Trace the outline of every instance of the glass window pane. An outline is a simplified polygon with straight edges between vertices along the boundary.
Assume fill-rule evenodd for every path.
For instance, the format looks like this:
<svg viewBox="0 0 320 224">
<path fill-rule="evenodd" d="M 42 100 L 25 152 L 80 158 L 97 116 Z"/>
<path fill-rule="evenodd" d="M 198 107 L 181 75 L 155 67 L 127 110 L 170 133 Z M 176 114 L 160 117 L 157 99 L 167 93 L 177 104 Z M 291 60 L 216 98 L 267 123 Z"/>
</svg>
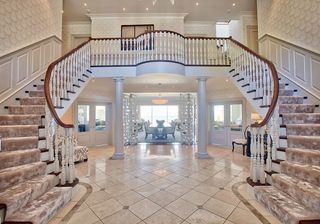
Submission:
<svg viewBox="0 0 320 224">
<path fill-rule="evenodd" d="M 234 104 L 230 105 L 230 125 L 231 131 L 242 131 L 242 104 Z"/>
<path fill-rule="evenodd" d="M 78 132 L 88 132 L 89 130 L 89 116 L 90 106 L 88 105 L 78 105 Z"/>
<path fill-rule="evenodd" d="M 96 106 L 95 115 L 96 120 L 95 125 L 97 127 L 95 127 L 97 131 L 105 130 L 106 128 L 106 106 Z"/>
<path fill-rule="evenodd" d="M 214 116 L 214 122 L 213 120 L 214 129 L 219 130 L 224 128 L 224 105 L 214 105 L 214 112 L 213 110 Z"/>
<path fill-rule="evenodd" d="M 142 119 L 146 121 L 150 121 L 152 126 L 157 126 L 157 120 L 165 120 L 164 125 L 166 126 L 170 126 L 170 123 L 172 120 L 179 119 L 179 106 L 177 105 L 153 105 L 147 106 L 140 106 L 140 119 Z"/>
</svg>

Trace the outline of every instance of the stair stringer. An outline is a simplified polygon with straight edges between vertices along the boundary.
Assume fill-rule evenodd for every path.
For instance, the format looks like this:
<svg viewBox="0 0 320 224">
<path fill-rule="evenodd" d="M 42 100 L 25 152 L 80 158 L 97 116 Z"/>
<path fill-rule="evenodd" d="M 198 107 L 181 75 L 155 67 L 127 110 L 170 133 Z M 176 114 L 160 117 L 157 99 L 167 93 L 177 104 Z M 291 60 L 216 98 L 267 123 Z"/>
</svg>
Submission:
<svg viewBox="0 0 320 224">
<path fill-rule="evenodd" d="M 250 104 L 255 110 L 255 111 L 259 113 L 260 117 L 265 117 L 266 114 L 268 110 L 268 108 L 261 108 L 262 102 L 264 100 L 253 100 L 254 96 L 254 93 L 248 93 L 246 92 L 250 90 L 246 87 L 242 87 L 241 85 L 243 84 L 242 81 L 238 82 L 235 77 L 230 76 L 232 77 L 229 79 L 231 79 L 233 83 L 238 89 Z"/>
<path fill-rule="evenodd" d="M 69 100 L 62 100 L 61 106 L 63 107 L 59 108 L 56 108 L 56 112 L 60 119 L 64 115 L 68 109 L 72 106 L 74 102 L 85 88 L 87 86 L 91 79 L 92 75 L 91 73 L 86 73 L 86 76 L 88 76 L 88 78 L 84 76 L 83 77 L 84 82 L 80 82 L 78 81 L 77 85 L 81 86 L 79 88 L 74 86 L 74 92 L 76 93 L 68 93 L 68 99 L 71 99 Z"/>
</svg>

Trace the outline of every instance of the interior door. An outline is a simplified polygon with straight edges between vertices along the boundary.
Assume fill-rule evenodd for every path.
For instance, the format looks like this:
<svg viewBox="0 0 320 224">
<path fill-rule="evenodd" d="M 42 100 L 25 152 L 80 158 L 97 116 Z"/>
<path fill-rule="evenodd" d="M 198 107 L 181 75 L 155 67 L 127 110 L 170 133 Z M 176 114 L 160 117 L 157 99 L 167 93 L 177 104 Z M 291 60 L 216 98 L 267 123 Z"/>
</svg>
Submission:
<svg viewBox="0 0 320 224">
<path fill-rule="evenodd" d="M 249 48 L 257 53 L 258 53 L 259 48 L 258 37 L 258 27 L 256 26 L 247 26 L 247 45 Z"/>
<path fill-rule="evenodd" d="M 79 103 L 77 106 L 78 136 L 78 141 L 79 145 L 94 146 L 107 145 L 112 143 L 112 107 L 111 103 L 98 103 L 100 104 L 92 103 Z"/>
<path fill-rule="evenodd" d="M 210 135 L 210 140 L 211 144 L 218 145 L 226 145 L 227 143 L 227 136 L 226 117 L 227 113 L 226 112 L 226 105 L 222 103 L 218 103 L 220 104 L 213 104 L 211 107 L 211 113 L 210 111 L 211 116 Z"/>
<path fill-rule="evenodd" d="M 215 103 L 211 105 L 210 117 L 211 123 L 209 131 L 210 133 L 210 144 L 225 146 L 231 146 L 232 140 L 238 138 L 243 138 L 243 105 L 241 101 L 237 102 L 231 102 Z"/>
</svg>

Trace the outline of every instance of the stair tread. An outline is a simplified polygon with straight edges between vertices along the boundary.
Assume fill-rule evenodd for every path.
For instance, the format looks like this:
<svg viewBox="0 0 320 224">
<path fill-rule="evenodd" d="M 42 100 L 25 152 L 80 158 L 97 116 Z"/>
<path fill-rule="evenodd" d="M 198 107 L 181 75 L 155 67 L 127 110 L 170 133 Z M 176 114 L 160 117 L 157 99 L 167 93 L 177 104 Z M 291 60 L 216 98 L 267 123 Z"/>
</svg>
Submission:
<svg viewBox="0 0 320 224">
<path fill-rule="evenodd" d="M 46 170 L 46 163 L 42 162 L 33 162 L 35 163 L 31 163 L 12 167 L 7 168 L 0 170 L 0 190 L 6 189 L 7 188 L 11 186 L 32 178 L 36 176 L 45 174 Z"/>
<path fill-rule="evenodd" d="M 30 163 L 39 161 L 40 159 L 40 151 L 38 148 L 34 148 L 34 149 L 9 151 L 6 151 L 0 152 L 0 169 L 3 169 L 19 165 L 22 165 Z"/>
<path fill-rule="evenodd" d="M 21 140 L 25 139 L 23 140 L 32 139 L 36 139 L 34 138 L 39 139 L 39 138 L 38 134 L 37 136 L 30 136 L 16 137 L 4 137 L 1 139 L 2 141 L 15 140 Z"/>
<path fill-rule="evenodd" d="M 296 202 L 293 198 L 272 186 L 259 186 L 254 188 L 255 198 L 261 203 L 262 203 L 275 215 L 284 223 L 297 223 L 303 220 L 320 220 L 320 214 L 311 211 L 305 207 Z"/>
<path fill-rule="evenodd" d="M 283 174 L 276 174 L 272 176 L 272 180 L 273 186 L 277 188 L 290 196 L 296 201 L 302 204 L 307 208 L 314 212 L 316 212 L 320 213 L 320 207 L 317 205 L 320 204 L 320 189 L 318 186 L 314 185 L 313 184 L 306 181 L 302 180 Z"/>
<path fill-rule="evenodd" d="M 55 187 L 49 191 L 44 194 L 38 198 L 28 203 L 28 204 L 12 215 L 6 218 L 6 221 L 11 222 L 21 222 L 42 223 L 48 223 L 49 219 L 56 213 L 56 211 L 62 207 L 71 199 L 72 189 L 71 187 L 63 187 L 59 188 Z"/>
<path fill-rule="evenodd" d="M 52 175 L 42 175 L 33 178 L 24 182 L 20 183 L 8 188 L 0 193 L 0 203 L 6 204 L 7 208 L 7 216 L 9 216 L 32 200 L 40 196 L 55 186 L 59 184 L 59 177 Z"/>
<path fill-rule="evenodd" d="M 320 150 L 307 149 L 299 148 L 286 148 L 286 153 L 287 161 L 290 162 L 296 162 L 306 164 L 315 165 L 320 166 Z"/>
</svg>

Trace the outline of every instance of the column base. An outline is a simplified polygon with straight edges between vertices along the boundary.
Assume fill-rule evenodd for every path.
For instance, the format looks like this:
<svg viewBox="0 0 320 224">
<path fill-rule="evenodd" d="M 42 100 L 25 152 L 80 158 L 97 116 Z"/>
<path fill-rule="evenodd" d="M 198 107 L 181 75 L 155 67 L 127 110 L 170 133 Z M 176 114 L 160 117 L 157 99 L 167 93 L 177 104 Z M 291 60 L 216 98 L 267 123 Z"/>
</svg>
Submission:
<svg viewBox="0 0 320 224">
<path fill-rule="evenodd" d="M 212 157 L 207 153 L 196 152 L 195 155 L 196 158 L 201 159 L 212 159 Z"/>
<path fill-rule="evenodd" d="M 125 157 L 125 153 L 114 153 L 110 159 L 113 160 L 123 160 Z"/>
</svg>

